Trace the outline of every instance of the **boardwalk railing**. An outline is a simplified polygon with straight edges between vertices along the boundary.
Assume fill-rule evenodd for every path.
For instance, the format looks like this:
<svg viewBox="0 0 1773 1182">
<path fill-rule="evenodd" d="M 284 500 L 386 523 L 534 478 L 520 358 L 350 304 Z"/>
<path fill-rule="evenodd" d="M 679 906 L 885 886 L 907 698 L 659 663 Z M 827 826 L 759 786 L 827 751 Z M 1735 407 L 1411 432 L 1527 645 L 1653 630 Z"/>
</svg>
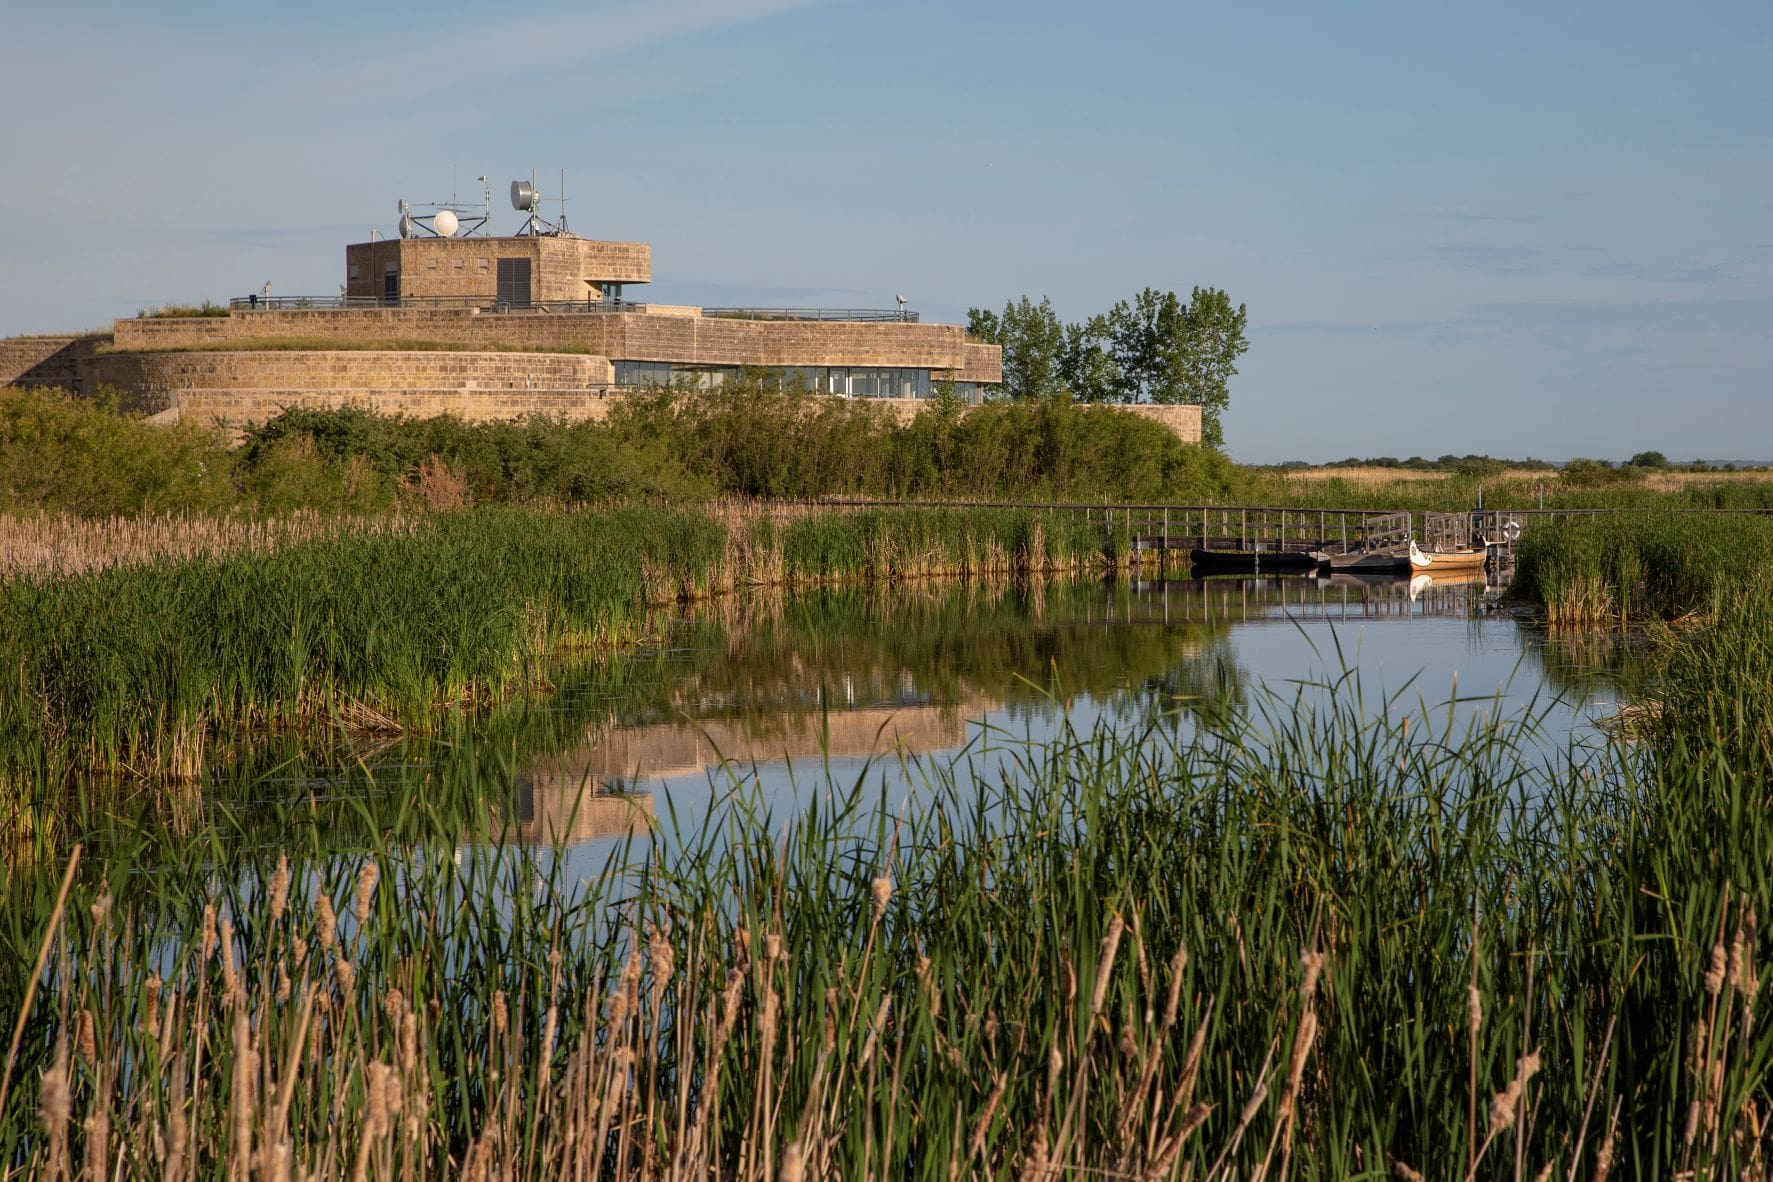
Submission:
<svg viewBox="0 0 1773 1182">
<path fill-rule="evenodd" d="M 1122 542 L 1134 552 L 1203 551 L 1270 556 L 1350 553 L 1359 550 L 1400 548 L 1413 539 L 1425 548 L 1440 549 L 1484 545 L 1501 550 L 1504 558 L 1511 556 L 1514 542 L 1541 522 L 1562 518 L 1645 512 L 1640 509 L 1476 509 L 1453 513 L 1416 510 L 1319 508 L 1235 505 L 1186 505 L 1059 502 L 1033 504 L 997 501 L 916 501 L 840 498 L 798 502 L 826 507 L 1018 508 L 1056 512 L 1074 512 L 1101 526 L 1106 539 Z M 1727 510 L 1679 508 L 1654 512 L 1773 515 L 1773 510 Z"/>
</svg>

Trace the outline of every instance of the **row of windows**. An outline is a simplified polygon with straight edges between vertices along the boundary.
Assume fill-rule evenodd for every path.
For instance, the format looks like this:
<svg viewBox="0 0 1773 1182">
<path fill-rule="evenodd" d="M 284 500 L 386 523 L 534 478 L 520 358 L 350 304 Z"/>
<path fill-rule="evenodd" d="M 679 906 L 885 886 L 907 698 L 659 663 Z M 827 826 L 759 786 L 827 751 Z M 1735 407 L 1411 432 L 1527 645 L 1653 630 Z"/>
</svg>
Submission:
<svg viewBox="0 0 1773 1182">
<path fill-rule="evenodd" d="M 767 388 L 789 387 L 848 397 L 928 398 L 932 389 L 929 369 L 886 367 L 778 367 L 747 371 L 736 368 L 698 368 L 651 361 L 615 361 L 615 384 L 622 387 L 661 386 L 683 383 L 702 390 L 718 387 L 746 372 L 759 375 Z"/>
</svg>

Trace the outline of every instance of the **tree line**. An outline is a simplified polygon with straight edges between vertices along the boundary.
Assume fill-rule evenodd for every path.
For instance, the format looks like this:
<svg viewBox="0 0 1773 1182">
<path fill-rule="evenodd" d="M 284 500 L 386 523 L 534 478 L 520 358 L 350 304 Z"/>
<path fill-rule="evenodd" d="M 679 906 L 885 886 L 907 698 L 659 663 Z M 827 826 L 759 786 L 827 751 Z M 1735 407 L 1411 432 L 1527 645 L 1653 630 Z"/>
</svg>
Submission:
<svg viewBox="0 0 1773 1182">
<path fill-rule="evenodd" d="M 1001 313 L 979 308 L 969 308 L 967 329 L 970 336 L 1003 348 L 1003 393 L 1013 400 L 1068 399 L 1081 402 L 1142 402 L 1198 405 L 1202 408 L 1203 442 L 1217 449 L 1224 443 L 1221 414 L 1229 402 L 1229 381 L 1237 372 L 1237 359 L 1247 351 L 1247 309 L 1219 289 L 1195 287 L 1186 303 L 1174 292 L 1146 288 L 1131 300 L 1118 301 L 1109 311 L 1076 323 L 1061 323 L 1045 295 L 1036 303 L 1026 296 L 1007 303 Z"/>
</svg>

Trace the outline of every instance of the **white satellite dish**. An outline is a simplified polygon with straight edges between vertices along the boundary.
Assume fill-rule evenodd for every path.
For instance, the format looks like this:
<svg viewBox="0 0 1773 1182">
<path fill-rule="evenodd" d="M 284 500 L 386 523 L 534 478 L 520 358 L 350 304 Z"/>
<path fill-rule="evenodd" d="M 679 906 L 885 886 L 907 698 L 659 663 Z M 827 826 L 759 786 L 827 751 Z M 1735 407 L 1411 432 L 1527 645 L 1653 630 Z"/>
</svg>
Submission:
<svg viewBox="0 0 1773 1182">
<path fill-rule="evenodd" d="M 411 237 L 414 225 L 413 220 L 409 215 L 402 213 L 399 224 L 399 236 L 403 239 Z"/>
<path fill-rule="evenodd" d="M 533 185 L 529 181 L 515 180 L 511 183 L 510 194 L 511 202 L 514 209 L 524 212 L 534 211 L 538 205 L 537 194 Z"/>
<path fill-rule="evenodd" d="M 457 216 L 452 210 L 444 209 L 434 215 L 432 220 L 433 228 L 439 236 L 447 238 L 453 236 L 459 227 L 459 221 Z"/>
</svg>

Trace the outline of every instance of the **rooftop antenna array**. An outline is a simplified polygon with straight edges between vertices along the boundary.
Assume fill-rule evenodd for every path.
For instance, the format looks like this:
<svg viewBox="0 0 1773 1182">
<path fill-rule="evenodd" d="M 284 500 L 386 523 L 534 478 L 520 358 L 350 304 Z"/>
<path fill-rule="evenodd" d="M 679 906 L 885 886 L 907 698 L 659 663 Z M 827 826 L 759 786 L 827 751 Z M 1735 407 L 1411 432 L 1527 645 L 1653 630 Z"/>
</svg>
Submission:
<svg viewBox="0 0 1773 1182">
<path fill-rule="evenodd" d="M 400 238 L 427 237 L 446 238 L 478 234 L 484 236 L 489 233 L 491 207 L 489 179 L 483 175 L 476 178 L 483 184 L 483 204 L 479 207 L 462 204 L 454 191 L 449 202 L 424 203 L 416 206 L 401 198 L 397 205 L 399 216 L 398 229 Z"/>
<path fill-rule="evenodd" d="M 561 195 L 555 198 L 545 198 L 537 188 L 534 171 L 529 181 L 519 179 L 511 182 L 510 199 L 514 210 L 527 215 L 524 225 L 518 231 L 518 236 L 541 236 L 576 237 L 568 228 L 565 207 L 565 190 L 564 169 L 560 173 Z M 543 201 L 556 201 L 559 206 L 558 220 L 551 222 L 540 215 Z"/>
</svg>

